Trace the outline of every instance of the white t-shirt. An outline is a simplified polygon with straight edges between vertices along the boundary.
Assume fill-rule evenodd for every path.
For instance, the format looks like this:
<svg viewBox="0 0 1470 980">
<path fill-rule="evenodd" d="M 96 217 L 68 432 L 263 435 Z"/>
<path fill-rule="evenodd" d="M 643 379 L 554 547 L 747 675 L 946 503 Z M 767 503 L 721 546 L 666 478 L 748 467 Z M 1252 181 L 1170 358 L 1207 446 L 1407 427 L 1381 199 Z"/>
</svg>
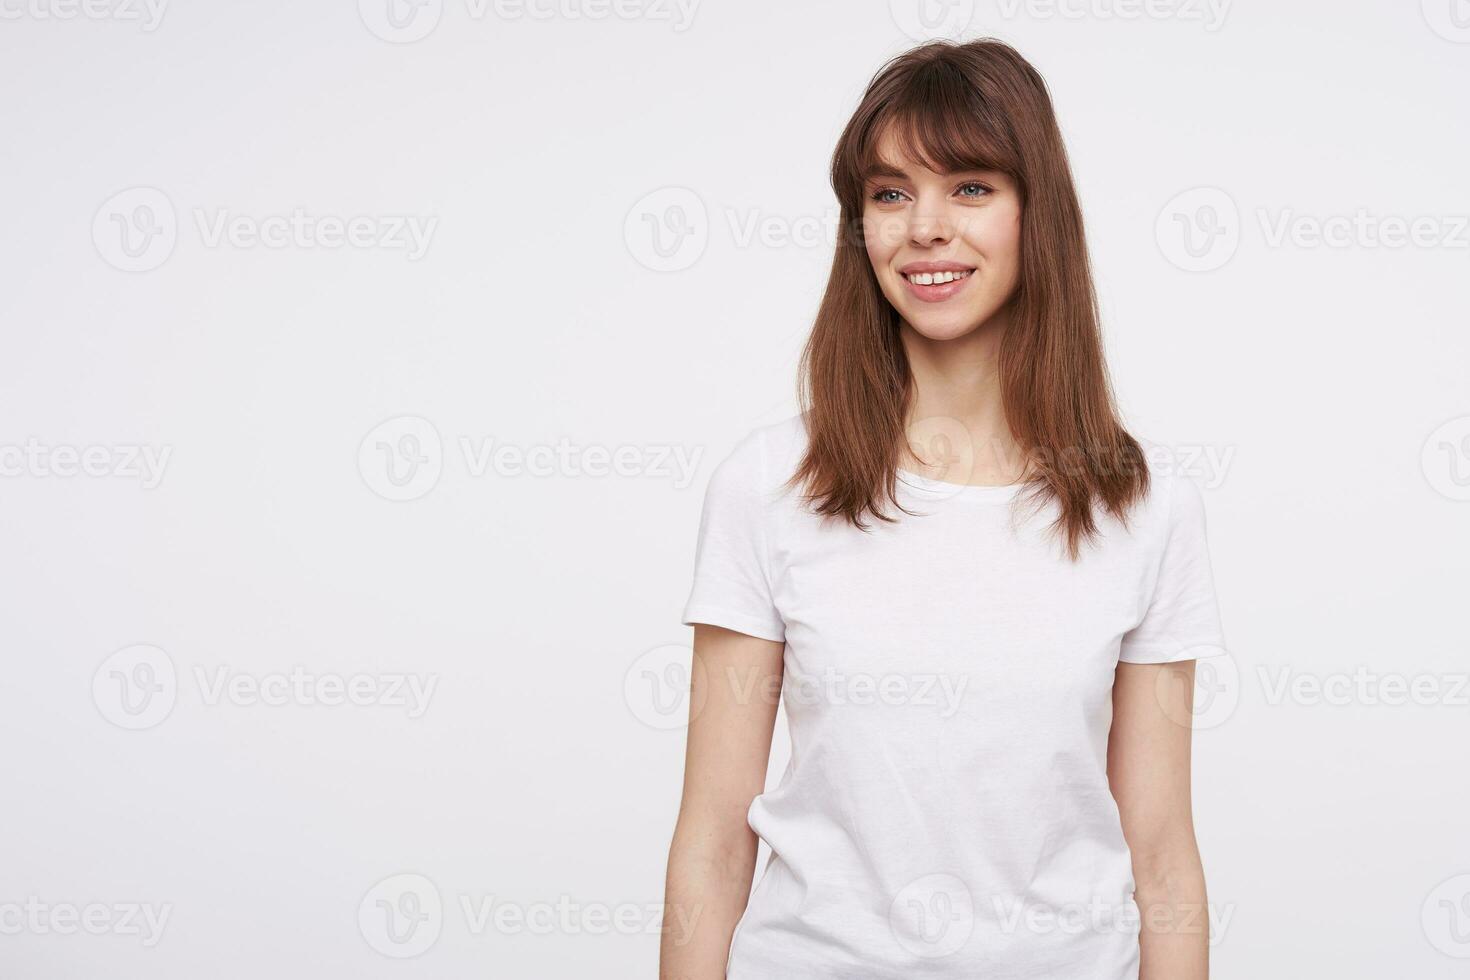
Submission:
<svg viewBox="0 0 1470 980">
<path fill-rule="evenodd" d="M 1151 489 L 1124 526 L 1099 509 L 1101 537 L 1073 564 L 1046 530 L 1056 505 L 1010 507 L 1019 487 L 963 487 L 900 471 L 899 500 L 918 517 L 887 509 L 900 523 L 870 522 L 869 532 L 815 514 L 780 485 L 795 470 L 807 441 L 803 418 L 797 417 L 752 431 L 718 466 L 709 483 L 700 524 L 693 587 L 682 618 L 785 643 L 783 697 L 790 728 L 791 758 L 782 780 L 751 803 L 747 822 L 772 850 L 733 937 L 726 975 L 732 980 L 976 978 L 991 980 L 1137 980 L 1139 924 L 1129 852 L 1105 772 L 1116 664 L 1171 662 L 1221 653 L 1224 647 L 1207 550 L 1201 494 L 1192 479 L 1159 462 L 1159 447 L 1149 441 Z"/>
</svg>

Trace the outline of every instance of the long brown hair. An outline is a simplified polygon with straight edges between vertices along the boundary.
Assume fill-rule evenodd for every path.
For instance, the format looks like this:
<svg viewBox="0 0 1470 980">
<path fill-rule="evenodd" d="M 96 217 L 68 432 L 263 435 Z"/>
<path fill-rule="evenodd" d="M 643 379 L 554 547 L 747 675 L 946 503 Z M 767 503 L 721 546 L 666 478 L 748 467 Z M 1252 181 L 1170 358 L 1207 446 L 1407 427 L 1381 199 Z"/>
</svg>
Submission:
<svg viewBox="0 0 1470 980">
<path fill-rule="evenodd" d="M 808 448 L 789 485 L 804 484 L 817 513 L 843 519 L 866 531 L 865 515 L 888 522 L 884 500 L 905 511 L 894 495 L 913 383 L 896 311 L 883 295 L 866 252 L 863 226 L 864 182 L 879 164 L 877 144 L 890 131 L 907 156 L 940 173 L 979 169 L 1002 171 L 1015 181 L 1021 196 L 1020 274 L 998 355 L 1003 404 L 1011 434 L 1028 462 L 1023 494 L 1038 506 L 1054 499 L 1060 511 L 1050 530 L 1064 535 L 1068 557 L 1076 561 L 1082 540 L 1095 536 L 1094 500 L 1123 521 L 1129 506 L 1147 492 L 1149 477 L 1142 449 L 1119 421 L 1103 355 L 1098 312 L 1079 206 L 1064 146 L 1043 78 L 1017 51 L 1000 41 L 986 40 L 928 42 L 891 60 L 878 71 L 836 145 L 830 178 L 840 205 L 840 232 L 828 285 L 800 363 L 799 396 L 809 436 Z"/>
</svg>

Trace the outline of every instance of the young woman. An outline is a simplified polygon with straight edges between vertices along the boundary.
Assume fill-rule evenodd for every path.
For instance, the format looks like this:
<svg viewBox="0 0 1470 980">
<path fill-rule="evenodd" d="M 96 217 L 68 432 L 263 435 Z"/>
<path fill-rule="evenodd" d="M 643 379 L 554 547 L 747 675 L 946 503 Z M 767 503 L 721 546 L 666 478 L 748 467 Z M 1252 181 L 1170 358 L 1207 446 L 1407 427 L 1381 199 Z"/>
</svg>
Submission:
<svg viewBox="0 0 1470 980">
<path fill-rule="evenodd" d="M 831 173 L 845 231 L 802 365 L 802 415 L 752 431 L 717 468 L 707 490 L 685 623 L 696 627 L 684 795 L 669 859 L 663 978 L 758 980 L 965 978 L 1083 980 L 1203 980 L 1207 974 L 1206 892 L 1190 814 L 1190 744 L 1194 658 L 1223 650 L 1199 491 L 1193 481 L 1121 427 L 1106 374 L 1081 214 L 1044 80 L 1012 47 L 988 41 L 928 43 L 893 60 L 874 78 L 835 150 Z M 775 789 L 763 790 L 778 699 L 785 698 L 790 729 L 791 761 Z M 770 859 L 752 891 L 758 837 L 770 845 Z"/>
</svg>

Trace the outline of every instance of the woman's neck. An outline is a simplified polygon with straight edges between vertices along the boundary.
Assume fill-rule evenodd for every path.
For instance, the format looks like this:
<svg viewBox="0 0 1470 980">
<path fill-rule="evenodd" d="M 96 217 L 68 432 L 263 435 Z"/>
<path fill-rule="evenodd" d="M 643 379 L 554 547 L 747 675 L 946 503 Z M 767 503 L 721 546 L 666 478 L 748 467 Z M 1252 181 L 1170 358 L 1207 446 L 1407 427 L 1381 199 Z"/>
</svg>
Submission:
<svg viewBox="0 0 1470 980">
<path fill-rule="evenodd" d="M 900 338 L 906 351 L 913 380 L 913 396 L 905 423 L 908 445 L 901 454 L 901 466 L 944 481 L 982 485 L 1008 484 L 1023 478 L 1022 456 L 1007 423 L 999 377 L 999 346 L 1006 324 L 1000 314 L 975 329 L 955 339 L 935 340 L 920 335 L 906 323 L 900 324 Z"/>
</svg>

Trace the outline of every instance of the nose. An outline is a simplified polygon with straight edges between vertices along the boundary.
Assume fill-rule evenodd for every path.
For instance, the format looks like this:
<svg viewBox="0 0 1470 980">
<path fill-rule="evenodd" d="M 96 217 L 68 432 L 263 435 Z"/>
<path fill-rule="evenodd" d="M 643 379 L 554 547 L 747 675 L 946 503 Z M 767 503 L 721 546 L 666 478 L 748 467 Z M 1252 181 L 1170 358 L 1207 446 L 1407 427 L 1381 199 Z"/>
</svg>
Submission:
<svg viewBox="0 0 1470 980">
<path fill-rule="evenodd" d="M 909 237 L 912 244 L 919 247 L 929 247 L 943 244 L 950 240 L 953 233 L 950 222 L 941 209 L 930 205 L 917 204 L 912 211 L 909 229 Z"/>
</svg>

